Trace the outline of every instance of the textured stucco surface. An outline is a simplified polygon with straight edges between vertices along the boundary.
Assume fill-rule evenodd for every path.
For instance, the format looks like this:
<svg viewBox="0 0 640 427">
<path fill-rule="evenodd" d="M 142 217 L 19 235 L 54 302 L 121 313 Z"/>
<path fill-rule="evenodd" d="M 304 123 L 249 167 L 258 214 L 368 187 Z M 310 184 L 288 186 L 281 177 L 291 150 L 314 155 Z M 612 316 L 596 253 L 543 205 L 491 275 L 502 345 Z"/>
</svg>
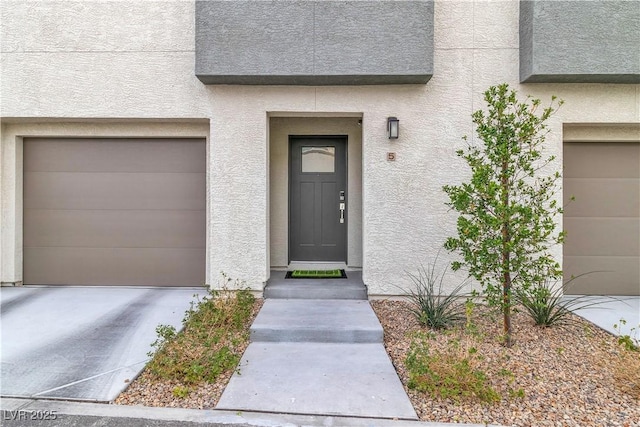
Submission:
<svg viewBox="0 0 640 427">
<path fill-rule="evenodd" d="M 3 23 L 1 31 L 3 52 L 92 52 L 193 51 L 194 23 L 193 15 L 194 5 L 192 1 L 175 1 L 169 2 L 152 0 L 143 2 L 129 1 L 107 1 L 103 2 L 69 1 L 61 2 L 57 0 L 37 1 L 6 0 L 0 11 Z"/>
<path fill-rule="evenodd" d="M 0 2 L 1 65 L 3 117 L 207 117 L 208 105 L 197 101 L 205 92 L 203 85 L 193 77 L 194 47 L 194 3 L 190 1 L 108 2 L 59 1 L 55 0 L 27 2 L 11 0 Z M 5 109 L 11 104 L 10 113 Z"/>
<path fill-rule="evenodd" d="M 334 117 L 320 118 L 298 117 L 270 117 L 270 152 L 270 258 L 272 267 L 288 266 L 288 199 L 289 135 L 347 135 L 348 180 L 348 231 L 347 242 L 348 246 L 347 263 L 348 267 L 362 267 L 362 137 L 360 117 Z"/>
<path fill-rule="evenodd" d="M 2 33 L 12 35 L 2 43 L 2 98 L 0 114 L 3 118 L 0 183 L 2 224 L 1 281 L 21 281 L 21 136 L 38 135 L 150 136 L 204 136 L 181 130 L 185 118 L 197 118 L 209 123 L 203 132 L 208 139 L 207 235 L 208 241 L 207 283 L 217 284 L 220 271 L 244 280 L 257 290 L 269 276 L 274 234 L 271 221 L 269 115 L 346 116 L 362 117 L 362 275 L 371 295 L 396 294 L 411 284 L 405 274 L 435 256 L 447 236 L 454 232 L 455 216 L 444 204 L 442 185 L 459 182 L 467 176 L 463 162 L 455 156 L 455 150 L 464 146 L 460 137 L 473 134 L 470 113 L 484 106 L 482 92 L 490 85 L 506 81 L 522 92 L 547 100 L 554 94 L 567 101 L 551 122 L 547 139 L 549 152 L 558 156 L 554 166 L 561 167 L 563 126 L 580 123 L 620 124 L 640 122 L 640 86 L 628 84 L 519 84 L 519 1 L 436 2 L 434 6 L 434 75 L 426 85 L 340 86 L 206 86 L 195 77 L 193 36 L 194 2 L 137 2 L 127 18 L 129 30 L 104 28 L 101 34 L 119 31 L 111 47 L 103 45 L 101 35 L 94 50 L 88 49 L 86 39 L 67 40 L 54 27 L 36 24 L 54 9 L 63 15 L 78 5 L 71 2 L 5 2 L 0 3 Z M 100 21 L 118 22 L 122 14 L 118 8 L 110 9 L 102 3 L 84 2 L 85 15 L 67 21 L 68 32 L 80 35 L 88 31 L 86 19 L 94 20 L 90 28 L 100 28 Z M 173 33 L 191 32 L 191 46 L 154 50 L 154 31 Z M 390 115 L 400 118 L 400 138 L 393 142 L 386 138 L 386 120 Z M 49 46 L 37 51 L 17 51 L 6 43 L 10 39 L 13 44 L 40 43 Z M 31 27 L 3 17 L 28 15 Z M 140 37 L 138 50 L 121 50 Z M 439 258 L 444 264 L 455 257 L 442 251 Z M 463 276 L 452 275 L 446 285 L 455 285 Z M 387 162 L 386 153 L 396 152 L 396 162 Z M 562 252 L 558 246 L 553 253 L 561 260 Z M 148 16 L 167 16 L 163 22 Z"/>
<path fill-rule="evenodd" d="M 520 6 L 520 81 L 534 83 L 542 82 L 551 83 L 640 83 L 640 1 L 572 1 L 522 0 Z"/>
<path fill-rule="evenodd" d="M 196 75 L 204 82 L 210 84 L 299 84 L 304 85 L 426 83 L 433 73 L 433 0 L 401 1 L 376 0 L 354 1 L 312 1 L 306 0 L 284 1 L 280 0 L 268 1 L 251 0 L 231 1 L 207 1 L 196 1 Z"/>
</svg>

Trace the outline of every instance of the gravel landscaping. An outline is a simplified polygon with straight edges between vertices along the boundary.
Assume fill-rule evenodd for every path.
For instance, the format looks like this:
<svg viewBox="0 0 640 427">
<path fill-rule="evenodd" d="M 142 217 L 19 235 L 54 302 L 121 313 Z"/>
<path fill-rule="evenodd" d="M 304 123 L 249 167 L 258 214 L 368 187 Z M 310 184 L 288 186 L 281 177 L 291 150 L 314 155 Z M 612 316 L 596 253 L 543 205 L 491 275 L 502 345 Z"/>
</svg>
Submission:
<svg viewBox="0 0 640 427">
<path fill-rule="evenodd" d="M 429 396 L 408 388 L 409 377 L 405 363 L 413 337 L 418 332 L 428 333 L 407 310 L 408 302 L 383 300 L 372 301 L 372 305 L 383 326 L 385 334 L 385 345 L 420 419 L 424 421 L 482 423 L 521 426 L 640 426 L 640 353 L 623 349 L 614 337 L 577 316 L 570 327 L 537 328 L 525 313 L 516 313 L 513 318 L 515 344 L 509 349 L 500 344 L 501 318 L 484 307 L 476 307 L 470 316 L 472 329 L 462 326 L 454 330 L 431 333 L 426 341 L 430 352 L 448 355 L 465 354 L 471 348 L 474 355 L 473 366 L 486 374 L 487 382 L 501 397 L 496 403 L 482 403 L 472 397 L 462 398 L 458 401 Z"/>
<path fill-rule="evenodd" d="M 234 371 L 233 369 L 227 370 L 219 374 L 214 382 L 199 381 L 195 383 L 163 378 L 153 374 L 147 367 L 115 401 L 114 404 L 127 405 L 137 405 L 157 407 L 174 407 L 198 409 L 211 409 L 216 406 L 222 394 Z M 253 304 L 250 316 L 244 323 L 245 327 L 243 331 L 237 333 L 231 338 L 235 341 L 232 347 L 233 353 L 240 357 L 244 352 L 249 344 L 248 335 L 248 329 L 262 306 L 263 300 L 257 298 Z M 184 348 L 185 356 L 190 352 L 196 352 L 198 348 Z"/>
<path fill-rule="evenodd" d="M 613 336 L 577 316 L 569 327 L 537 328 L 524 312 L 513 316 L 514 346 L 506 349 L 500 342 L 501 328 L 500 316 L 481 306 L 475 306 L 465 325 L 442 332 L 430 331 L 420 325 L 408 310 L 408 302 L 380 300 L 371 303 L 384 329 L 385 346 L 420 420 L 439 422 L 487 423 L 514 426 L 640 426 L 640 353 L 624 349 Z M 417 335 L 422 334 L 424 344 L 430 354 L 440 354 L 445 365 L 454 364 L 458 358 L 469 357 L 471 367 L 484 374 L 485 386 L 496 391 L 497 402 L 483 403 L 473 394 L 457 398 L 435 396 L 409 388 L 409 373 L 405 362 Z M 147 369 L 116 399 L 115 404 L 204 409 L 214 409 L 233 373 L 232 369 L 220 374 L 213 383 L 202 381 L 195 383 L 160 378 Z M 256 300 L 246 326 L 247 330 L 261 307 L 263 300 Z M 248 345 L 248 340 L 242 338 L 232 349 L 240 356 Z M 246 330 L 238 335 L 247 338 Z"/>
</svg>

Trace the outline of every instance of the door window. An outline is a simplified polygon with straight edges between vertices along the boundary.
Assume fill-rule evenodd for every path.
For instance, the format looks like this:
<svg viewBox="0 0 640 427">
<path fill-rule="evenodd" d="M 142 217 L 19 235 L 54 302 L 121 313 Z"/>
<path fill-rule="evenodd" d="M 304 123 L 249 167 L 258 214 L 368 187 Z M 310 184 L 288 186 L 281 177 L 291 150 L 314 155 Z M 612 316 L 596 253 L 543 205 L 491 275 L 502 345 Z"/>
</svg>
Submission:
<svg viewBox="0 0 640 427">
<path fill-rule="evenodd" d="M 335 173 L 335 147 L 329 146 L 324 147 L 320 146 L 303 146 L 301 149 L 301 171 L 304 173 Z"/>
</svg>

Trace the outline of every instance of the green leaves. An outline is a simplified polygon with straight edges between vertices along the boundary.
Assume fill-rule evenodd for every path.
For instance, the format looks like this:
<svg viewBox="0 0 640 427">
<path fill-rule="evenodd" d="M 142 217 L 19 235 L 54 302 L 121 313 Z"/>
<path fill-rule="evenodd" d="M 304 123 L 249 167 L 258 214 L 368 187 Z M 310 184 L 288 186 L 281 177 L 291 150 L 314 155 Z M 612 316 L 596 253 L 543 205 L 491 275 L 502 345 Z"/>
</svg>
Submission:
<svg viewBox="0 0 640 427">
<path fill-rule="evenodd" d="M 197 299 L 185 315 L 182 331 L 178 332 L 173 326 L 161 325 L 156 328 L 158 339 L 152 344 L 153 350 L 148 355 L 152 358 L 147 365 L 149 372 L 155 376 L 180 382 L 184 387 L 174 392 L 179 397 L 188 395 L 189 391 L 188 385 L 203 382 L 214 382 L 219 375 L 226 372 L 231 372 L 237 365 L 248 338 L 248 331 L 255 302 L 255 298 L 248 289 L 240 289 L 234 292 L 226 290 L 210 290 L 208 294 L 201 298 L 196 295 Z"/>
<path fill-rule="evenodd" d="M 405 362 L 409 379 L 407 384 L 409 388 L 427 394 L 433 398 L 440 399 L 450 399 L 457 402 L 470 401 L 477 401 L 491 404 L 501 401 L 501 396 L 492 386 L 486 374 L 479 366 L 481 357 L 476 348 L 469 342 L 449 341 L 447 347 L 441 350 L 431 349 L 429 345 L 430 335 L 416 334 L 413 338 Z"/>
<path fill-rule="evenodd" d="M 565 325 L 577 322 L 573 316 L 573 312 L 580 309 L 597 307 L 602 305 L 602 300 L 595 300 L 588 296 L 577 296 L 568 298 L 564 298 L 563 286 L 562 283 L 548 279 L 544 280 L 528 288 L 515 290 L 515 298 L 523 307 L 537 326 L 545 327 L 549 327 L 557 325 Z M 564 286 L 570 285 L 573 280 L 577 279 L 583 275 L 570 279 Z"/>
<path fill-rule="evenodd" d="M 417 273 L 407 273 L 414 284 L 413 288 L 403 291 L 408 294 L 408 298 L 411 304 L 411 312 L 421 324 L 433 329 L 445 329 L 464 319 L 464 309 L 460 299 L 462 291 L 468 282 L 464 281 L 447 293 L 443 287 L 448 268 L 438 271 L 438 257 L 430 264 L 419 267 Z"/>
<path fill-rule="evenodd" d="M 542 101 L 529 97 L 523 102 L 518 101 L 516 92 L 506 84 L 489 87 L 484 96 L 488 109 L 474 112 L 472 116 L 479 144 L 469 144 L 466 150 L 458 150 L 457 155 L 465 161 L 471 172 L 471 180 L 458 186 L 447 185 L 442 188 L 449 197 L 447 205 L 459 213 L 457 224 L 457 236 L 449 238 L 444 245 L 447 250 L 458 252 L 463 260 L 452 265 L 453 270 L 466 267 L 470 275 L 480 282 L 488 302 L 501 307 L 505 315 L 505 334 L 509 335 L 508 319 L 512 307 L 511 288 L 524 289 L 548 279 L 561 278 L 560 266 L 549 253 L 550 247 L 563 242 L 564 234 L 556 231 L 555 217 L 563 213 L 557 201 L 560 175 L 557 171 L 545 174 L 540 172 L 555 162 L 555 157 L 543 154 L 543 146 L 548 129 L 545 123 L 562 103 L 552 98 L 551 104 L 537 114 Z"/>
</svg>

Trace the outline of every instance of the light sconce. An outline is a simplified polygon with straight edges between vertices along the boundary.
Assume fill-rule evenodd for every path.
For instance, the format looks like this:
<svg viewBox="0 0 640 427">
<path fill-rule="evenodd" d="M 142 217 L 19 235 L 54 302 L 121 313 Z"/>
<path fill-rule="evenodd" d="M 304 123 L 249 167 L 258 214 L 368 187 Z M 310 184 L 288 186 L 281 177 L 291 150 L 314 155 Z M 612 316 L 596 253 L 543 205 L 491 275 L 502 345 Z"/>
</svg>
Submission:
<svg viewBox="0 0 640 427">
<path fill-rule="evenodd" d="M 387 122 L 387 130 L 388 138 L 391 139 L 397 139 L 399 136 L 399 119 L 395 117 L 388 117 Z"/>
</svg>

